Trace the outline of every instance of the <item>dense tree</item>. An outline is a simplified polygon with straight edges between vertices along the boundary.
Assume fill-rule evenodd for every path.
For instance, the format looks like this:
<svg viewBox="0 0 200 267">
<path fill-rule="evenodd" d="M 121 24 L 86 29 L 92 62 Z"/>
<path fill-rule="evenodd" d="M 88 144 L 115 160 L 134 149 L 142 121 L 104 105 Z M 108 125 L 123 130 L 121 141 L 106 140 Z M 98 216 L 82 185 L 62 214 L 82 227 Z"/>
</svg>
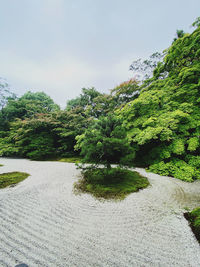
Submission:
<svg viewBox="0 0 200 267">
<path fill-rule="evenodd" d="M 10 123 L 10 131 L 0 138 L 0 155 L 16 155 L 26 157 L 33 159 L 40 159 L 45 158 L 51 156 L 55 153 L 55 145 L 56 139 L 52 131 L 56 124 L 56 121 L 52 119 L 49 115 L 45 114 L 39 114 L 32 118 L 28 118 L 24 120 L 18 119 L 15 121 Z"/>
<path fill-rule="evenodd" d="M 200 95 L 200 26 L 191 34 L 186 34 L 182 37 L 178 38 L 168 49 L 163 62 L 157 65 L 153 73 L 150 84 L 144 87 L 137 99 L 129 103 L 118 113 L 123 120 L 128 133 L 129 140 L 134 146 L 138 145 L 138 151 L 136 157 L 137 163 L 144 166 L 150 166 L 150 170 L 161 174 L 170 175 L 184 180 L 191 181 L 196 178 L 200 177 L 199 169 L 200 167 L 200 145 L 199 141 L 200 131 L 200 106 L 199 108 Z"/>
<path fill-rule="evenodd" d="M 33 92 L 28 92 L 19 98 L 14 98 L 9 97 L 5 106 L 2 108 L 0 116 L 0 122 L 3 121 L 0 125 L 0 155 L 4 155 L 9 156 L 13 155 L 24 156 L 32 158 L 47 157 L 51 154 L 49 150 L 55 151 L 54 142 L 50 132 L 51 128 L 46 127 L 42 127 L 41 118 L 38 114 L 42 113 L 45 121 L 46 115 L 47 114 L 54 111 L 59 110 L 59 106 L 55 104 L 51 98 L 42 92 L 32 93 Z"/>
<path fill-rule="evenodd" d="M 97 97 L 102 95 L 102 94 L 92 87 L 87 89 L 85 88 L 82 89 L 82 94 L 80 94 L 80 96 L 67 102 L 66 110 L 70 110 L 79 107 L 79 108 L 81 107 L 85 112 L 87 114 L 90 116 L 96 117 L 97 116 L 94 110 L 96 105 L 95 101 L 94 101 Z"/>
<path fill-rule="evenodd" d="M 92 122 L 92 118 L 86 116 L 81 108 L 78 107 L 71 110 L 65 111 L 61 111 L 54 114 L 55 119 L 59 122 L 53 131 L 57 134 L 58 138 L 58 154 L 65 156 L 69 154 L 69 153 L 73 154 L 74 152 L 74 146 L 76 143 L 76 139 L 75 141 L 76 136 L 84 133 L 84 132 L 89 126 Z"/>
<path fill-rule="evenodd" d="M 111 90 L 111 95 L 112 93 L 115 103 L 115 108 L 121 107 L 124 105 L 137 98 L 139 94 L 140 88 L 138 83 L 140 83 L 135 79 L 131 79 L 127 81 L 122 83 L 118 86 Z"/>
<path fill-rule="evenodd" d="M 4 119 L 10 121 L 14 120 L 15 118 L 19 118 L 21 119 L 33 117 L 35 114 L 40 113 L 47 113 L 55 111 L 60 109 L 58 105 L 54 103 L 54 101 L 47 95 L 43 92 L 38 92 L 34 93 L 29 91 L 22 96 L 22 97 L 14 99 L 9 99 L 7 104 L 5 108 L 4 106 L 3 112 L 4 110 Z"/>
<path fill-rule="evenodd" d="M 78 108 L 80 109 L 82 114 L 84 113 L 86 117 L 96 118 L 100 118 L 101 116 L 105 116 L 110 113 L 111 113 L 118 108 L 121 107 L 138 96 L 140 88 L 136 79 L 130 79 L 130 80 L 122 83 L 118 86 L 111 90 L 109 94 L 101 93 L 96 90 L 97 89 L 91 88 L 87 89 L 83 88 L 82 90 L 82 94 L 78 97 L 67 102 L 66 110 L 72 110 Z"/>
<path fill-rule="evenodd" d="M 77 136 L 77 147 L 86 161 L 105 164 L 108 168 L 111 163 L 128 163 L 127 158 L 141 166 L 149 167 L 151 171 L 166 175 L 170 175 L 188 181 L 200 178 L 200 143 L 199 139 L 200 135 L 200 29 L 198 18 L 192 25 L 197 28 L 190 35 L 178 30 L 176 39 L 172 42 L 171 46 L 162 53 L 155 53 L 148 59 L 143 61 L 139 59 L 130 66 L 133 71 L 142 73 L 143 81 L 132 79 L 117 86 L 108 94 L 101 93 L 93 88 L 83 89 L 80 96 L 68 102 L 66 110 L 61 112 L 52 99 L 43 93 L 33 93 L 29 92 L 20 98 L 10 98 L 6 86 L 0 86 L 2 94 L 0 98 L 1 103 L 0 120 L 0 155 L 14 155 L 35 158 L 43 158 L 55 155 L 66 155 L 74 152 L 75 141 Z M 127 150 L 127 156 L 124 150 L 125 146 Z"/>
<path fill-rule="evenodd" d="M 107 116 L 108 114 L 109 113 L 114 111 L 116 107 L 116 102 L 114 97 L 110 94 L 101 94 L 94 99 L 94 103 L 93 107 L 88 107 L 87 112 L 88 115 L 91 114 L 91 108 L 95 118 L 98 118 L 102 116 Z"/>
<path fill-rule="evenodd" d="M 116 163 L 120 165 L 130 165 L 133 163 L 134 153 L 134 149 L 129 146 L 128 140 L 126 137 L 126 133 L 124 129 L 121 124 L 121 120 L 117 118 L 110 114 L 106 117 L 102 117 L 94 122 L 91 127 L 87 129 L 83 135 L 77 136 L 77 143 L 76 148 L 81 150 L 80 154 L 83 156 L 83 163 L 90 162 L 96 164 L 96 165 L 101 164 L 105 165 L 109 170 L 112 163 Z"/>
<path fill-rule="evenodd" d="M 51 113 L 43 113 L 37 114 L 33 117 L 24 119 L 18 119 L 10 123 L 10 130 L 6 132 L 2 132 L 0 140 L 0 155 L 10 156 L 13 155 L 17 155 L 34 159 L 44 159 L 50 157 L 65 156 L 74 153 L 75 138 L 77 134 L 82 134 L 90 123 L 90 119 L 88 119 L 81 115 L 78 108 L 70 111 L 59 111 Z"/>
</svg>

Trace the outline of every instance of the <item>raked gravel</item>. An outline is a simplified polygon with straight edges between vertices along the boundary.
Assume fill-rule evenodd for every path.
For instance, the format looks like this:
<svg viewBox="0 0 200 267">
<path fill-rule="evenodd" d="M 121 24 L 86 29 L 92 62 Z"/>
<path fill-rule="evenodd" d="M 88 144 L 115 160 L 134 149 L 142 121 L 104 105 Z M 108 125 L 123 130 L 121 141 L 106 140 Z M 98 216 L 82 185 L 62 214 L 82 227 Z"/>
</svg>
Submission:
<svg viewBox="0 0 200 267">
<path fill-rule="evenodd" d="M 32 175 L 16 186 L 0 190 L 0 266 L 7 266 L 11 267 L 21 263 L 33 266 L 111 266 L 200 266 L 200 247 L 183 215 L 186 207 L 191 209 L 200 205 L 200 180 L 191 184 L 175 179 L 146 172 L 144 169 L 135 169 L 141 174 L 147 177 L 152 185 L 147 188 L 132 194 L 119 203 L 110 201 L 100 202 L 88 194 L 74 195 L 73 190 L 73 183 L 80 177 L 80 171 L 76 169 L 75 165 L 70 163 L 29 161 L 24 159 L 12 159 L 0 158 L 0 163 L 5 165 L 0 168 L 0 173 L 14 171 L 28 172 Z"/>
</svg>

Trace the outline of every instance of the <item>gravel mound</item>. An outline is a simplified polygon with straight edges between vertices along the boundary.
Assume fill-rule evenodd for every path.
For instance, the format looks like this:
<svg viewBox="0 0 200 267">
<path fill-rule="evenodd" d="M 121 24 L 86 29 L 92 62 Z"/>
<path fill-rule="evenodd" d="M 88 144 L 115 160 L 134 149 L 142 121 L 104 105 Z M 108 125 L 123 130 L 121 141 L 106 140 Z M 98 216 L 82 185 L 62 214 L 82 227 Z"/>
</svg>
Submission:
<svg viewBox="0 0 200 267">
<path fill-rule="evenodd" d="M 77 180 L 80 173 L 76 168 L 74 164 L 57 162 L 37 162 L 21 159 L 12 159 L 0 158 L 0 162 L 5 165 L 0 169 L 1 173 L 5 172 L 16 171 L 26 172 L 32 175 L 15 187 L 0 190 L 0 266 L 14 266 L 22 263 L 32 266 L 128 266 L 200 266 L 200 247 L 183 215 L 185 208 L 192 208 L 200 206 L 200 180 L 190 184 L 171 178 L 145 172 L 145 170 L 136 168 L 137 172 L 149 178 L 151 186 L 136 193 L 131 194 L 124 200 L 120 202 L 100 202 L 89 195 L 85 194 L 77 196 L 73 194 L 73 183 Z"/>
</svg>

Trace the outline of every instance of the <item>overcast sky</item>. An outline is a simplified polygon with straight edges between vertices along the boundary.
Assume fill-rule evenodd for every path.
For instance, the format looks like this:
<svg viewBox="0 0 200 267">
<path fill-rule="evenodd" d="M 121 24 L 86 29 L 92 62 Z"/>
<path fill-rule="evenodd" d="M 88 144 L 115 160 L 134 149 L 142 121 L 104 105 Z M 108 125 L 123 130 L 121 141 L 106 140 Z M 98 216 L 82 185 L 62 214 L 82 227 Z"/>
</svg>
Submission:
<svg viewBox="0 0 200 267">
<path fill-rule="evenodd" d="M 190 26 L 195 19 L 200 15 L 200 0 L 72 0 L 0 0 L 0 76 L 6 79 L 16 94 L 21 95 L 28 90 L 34 91 L 43 91 L 49 95 L 64 108 L 66 101 L 79 95 L 83 87 L 94 87 L 103 92 L 108 92 L 117 85 L 133 76 L 133 72 L 129 71 L 129 67 L 132 61 L 140 57 L 144 58 L 156 51 L 161 51 L 169 46 L 175 36 L 176 29 L 184 29 L 187 33 L 193 30 Z"/>
</svg>

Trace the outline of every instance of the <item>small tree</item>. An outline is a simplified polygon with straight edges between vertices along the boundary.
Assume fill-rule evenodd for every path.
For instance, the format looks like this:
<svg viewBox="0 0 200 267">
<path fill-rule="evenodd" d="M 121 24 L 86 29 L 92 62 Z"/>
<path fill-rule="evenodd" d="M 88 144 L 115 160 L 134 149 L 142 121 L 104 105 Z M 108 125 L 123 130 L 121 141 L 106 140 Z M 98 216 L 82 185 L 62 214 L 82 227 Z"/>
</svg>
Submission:
<svg viewBox="0 0 200 267">
<path fill-rule="evenodd" d="M 135 154 L 134 149 L 130 147 L 126 134 L 125 130 L 122 126 L 120 119 L 110 114 L 106 117 L 102 117 L 98 120 L 82 135 L 77 136 L 77 144 L 75 148 L 81 150 L 80 154 L 83 158 L 82 163 L 86 163 L 89 162 L 95 164 L 93 167 L 103 163 L 107 170 L 111 169 L 111 164 L 117 164 L 120 166 L 130 166 L 133 161 Z"/>
</svg>

